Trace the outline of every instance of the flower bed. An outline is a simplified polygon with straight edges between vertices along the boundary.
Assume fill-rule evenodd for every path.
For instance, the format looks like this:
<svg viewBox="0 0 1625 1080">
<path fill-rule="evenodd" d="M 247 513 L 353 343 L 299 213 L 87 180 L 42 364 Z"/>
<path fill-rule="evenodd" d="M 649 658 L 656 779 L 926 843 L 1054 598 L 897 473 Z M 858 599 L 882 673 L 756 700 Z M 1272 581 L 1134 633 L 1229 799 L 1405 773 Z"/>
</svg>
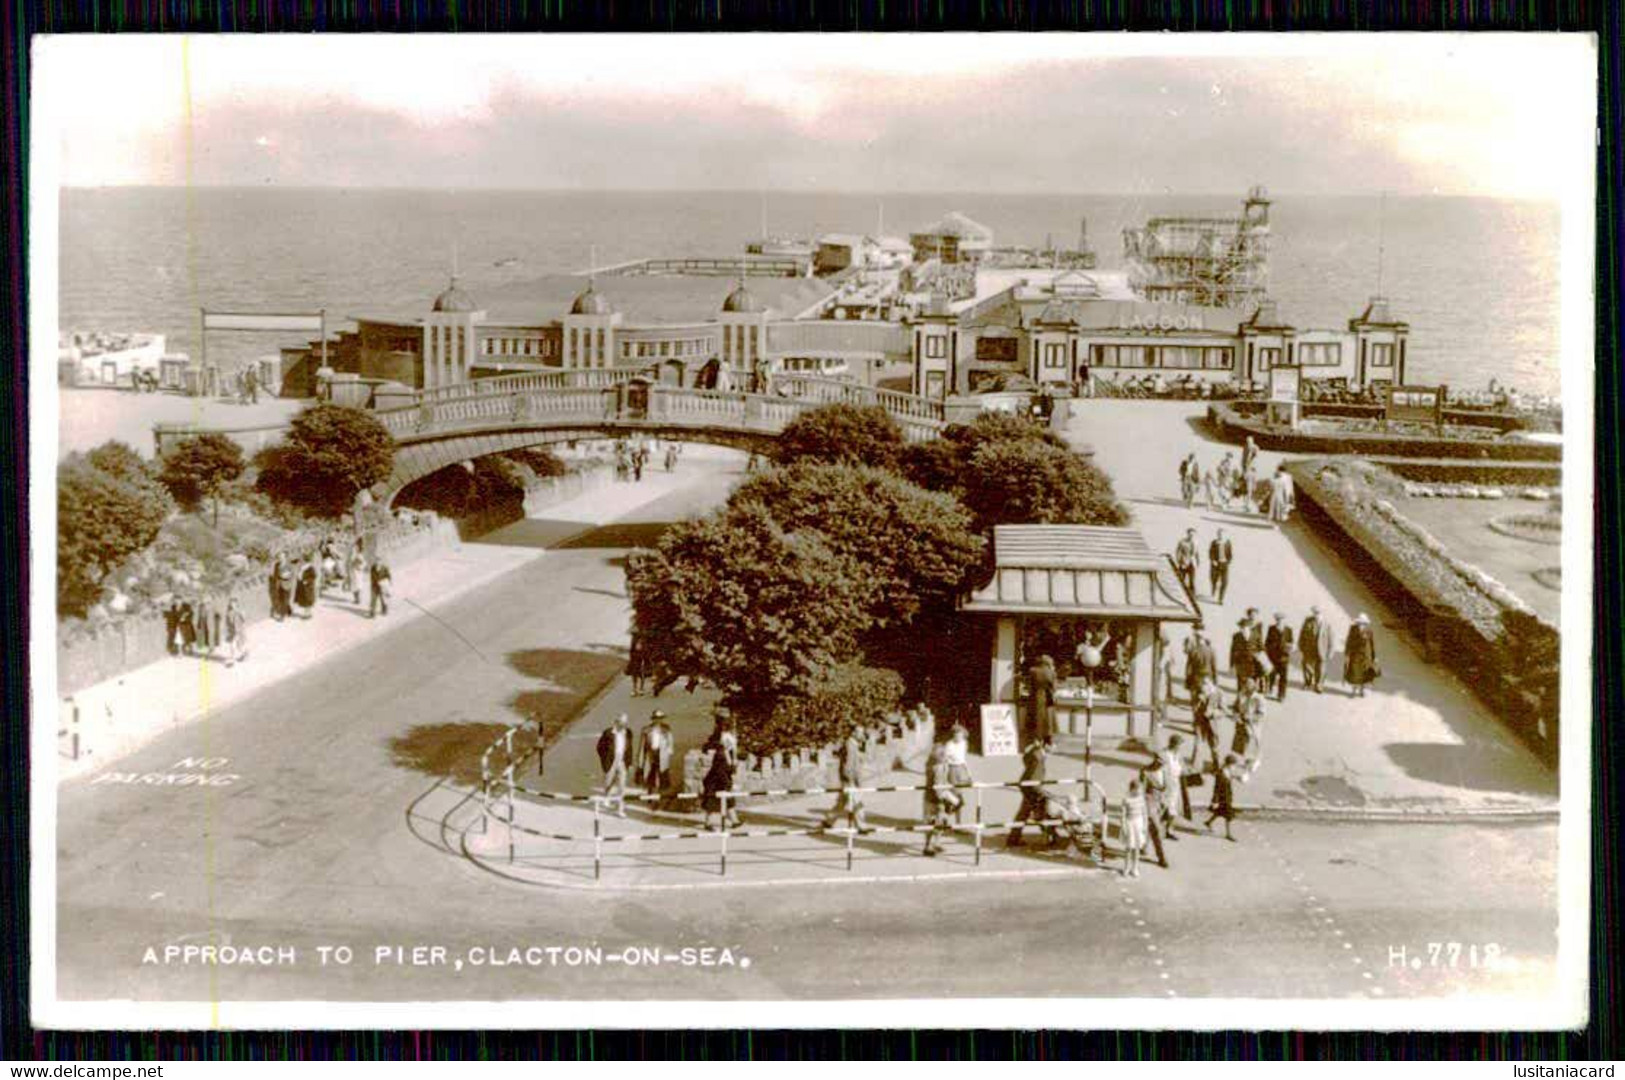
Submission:
<svg viewBox="0 0 1625 1080">
<path fill-rule="evenodd" d="M 1261 415 L 1262 403 L 1211 403 L 1207 409 L 1207 423 L 1220 439 L 1240 444 L 1250 435 L 1261 449 L 1285 452 L 1433 458 L 1458 458 L 1503 461 L 1561 462 L 1563 446 L 1494 437 L 1487 428 L 1469 426 L 1447 427 L 1447 436 L 1439 437 L 1429 425 L 1386 425 L 1356 418 L 1338 421 L 1340 428 L 1314 430 L 1315 420 L 1300 431 L 1264 423 Z M 1305 416 L 1314 416 L 1315 407 L 1304 407 Z M 1450 431 L 1460 432 L 1462 437 L 1448 437 Z"/>
</svg>

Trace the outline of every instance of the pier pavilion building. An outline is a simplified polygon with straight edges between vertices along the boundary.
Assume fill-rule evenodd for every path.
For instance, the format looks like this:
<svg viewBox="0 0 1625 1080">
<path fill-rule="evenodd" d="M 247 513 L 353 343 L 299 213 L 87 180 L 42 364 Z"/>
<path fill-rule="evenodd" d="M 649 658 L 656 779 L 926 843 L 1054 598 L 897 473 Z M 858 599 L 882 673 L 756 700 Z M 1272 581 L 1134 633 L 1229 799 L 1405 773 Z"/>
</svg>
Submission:
<svg viewBox="0 0 1625 1080">
<path fill-rule="evenodd" d="M 1158 375 L 1164 380 L 1267 388 L 1272 366 L 1297 367 L 1303 379 L 1356 387 L 1404 383 L 1409 325 L 1393 315 L 1386 300 L 1375 297 L 1340 330 L 1293 326 L 1268 299 L 1246 310 L 1152 302 L 1139 298 L 1120 274 L 1080 271 L 978 271 L 975 295 L 958 301 L 935 300 L 909 319 L 912 393 L 933 397 L 974 393 L 1015 374 L 1062 393 Z"/>
<path fill-rule="evenodd" d="M 895 322 L 822 319 L 837 293 L 829 284 L 811 278 L 753 277 L 730 284 L 708 276 L 642 274 L 597 279 L 560 275 L 482 290 L 479 297 L 456 280 L 431 302 L 352 314 L 356 328 L 328 342 L 328 371 L 349 381 L 407 391 L 431 389 L 489 376 L 535 371 L 603 368 L 637 370 L 672 385 L 743 389 L 756 376 L 779 372 L 833 375 L 871 383 L 886 375 L 906 378 L 911 362 L 910 328 Z M 283 396 L 304 397 L 317 394 L 320 343 L 282 350 L 280 380 Z"/>
</svg>

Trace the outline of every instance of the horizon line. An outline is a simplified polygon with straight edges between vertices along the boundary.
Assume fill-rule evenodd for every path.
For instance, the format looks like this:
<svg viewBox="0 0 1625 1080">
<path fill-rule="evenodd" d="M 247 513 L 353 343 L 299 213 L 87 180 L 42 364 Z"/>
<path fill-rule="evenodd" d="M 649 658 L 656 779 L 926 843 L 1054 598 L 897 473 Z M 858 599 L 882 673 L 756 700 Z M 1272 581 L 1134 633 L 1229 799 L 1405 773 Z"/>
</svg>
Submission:
<svg viewBox="0 0 1625 1080">
<path fill-rule="evenodd" d="M 141 183 L 59 184 L 58 191 L 157 190 L 378 191 L 445 194 L 673 195 L 736 195 L 758 199 L 775 196 L 926 197 L 1091 198 L 1228 198 L 1245 202 L 1246 191 L 1060 191 L 1013 191 L 962 189 L 919 190 L 889 189 L 805 188 L 777 189 L 771 192 L 746 188 L 562 187 L 534 187 L 368 184 L 287 184 L 245 183 L 175 184 Z M 1312 192 L 1269 190 L 1271 203 L 1289 199 L 1336 198 L 1472 199 L 1492 201 L 1561 204 L 1561 199 L 1528 195 L 1380 190 L 1363 191 Z"/>
</svg>

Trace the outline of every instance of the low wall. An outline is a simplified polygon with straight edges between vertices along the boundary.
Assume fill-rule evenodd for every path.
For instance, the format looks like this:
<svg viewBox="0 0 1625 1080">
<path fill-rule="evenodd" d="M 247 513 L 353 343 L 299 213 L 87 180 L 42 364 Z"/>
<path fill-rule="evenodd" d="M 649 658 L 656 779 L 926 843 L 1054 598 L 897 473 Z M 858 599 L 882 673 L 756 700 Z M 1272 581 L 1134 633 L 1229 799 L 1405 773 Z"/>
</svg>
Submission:
<svg viewBox="0 0 1625 1080">
<path fill-rule="evenodd" d="M 1213 403 L 1207 407 L 1207 426 L 1222 440 L 1240 444 L 1250 435 L 1261 449 L 1291 453 L 1440 458 L 1492 461 L 1561 462 L 1563 446 L 1536 443 L 1457 439 L 1379 432 L 1310 433 L 1267 424 L 1261 419 L 1247 414 L 1248 410 L 1233 403 Z M 1447 412 L 1447 420 L 1488 426 L 1480 415 Z M 1304 416 L 1329 415 L 1316 411 L 1326 409 L 1351 410 L 1356 406 L 1304 406 Z"/>
<path fill-rule="evenodd" d="M 57 691 L 62 697 L 168 656 L 164 613 L 153 611 L 120 618 L 57 649 Z M 397 522 L 378 532 L 378 548 L 396 568 L 422 557 L 458 546 L 459 540 L 455 524 L 429 515 L 419 515 L 413 524 Z M 226 591 L 221 598 L 223 612 L 225 598 L 235 598 L 249 624 L 269 617 L 269 593 L 266 582 L 267 567 L 257 567 L 251 578 Z"/>
<path fill-rule="evenodd" d="M 733 788 L 742 791 L 797 790 L 840 787 L 838 748 L 833 744 L 794 753 L 781 752 L 762 758 L 742 753 Z M 928 709 L 895 719 L 895 723 L 871 725 L 869 746 L 864 753 L 859 773 L 865 784 L 896 769 L 915 766 L 929 751 L 935 738 L 936 724 Z M 691 750 L 684 754 L 682 769 L 685 792 L 700 793 L 714 751 Z"/>
<path fill-rule="evenodd" d="M 1538 698 L 1523 683 L 1525 673 L 1497 660 L 1496 642 L 1452 605 L 1442 602 L 1427 582 L 1407 572 L 1405 561 L 1356 517 L 1341 510 L 1319 482 L 1313 462 L 1288 465 L 1294 477 L 1297 514 L 1322 535 L 1366 585 L 1404 619 L 1413 636 L 1422 643 L 1426 660 L 1447 665 L 1513 732 L 1550 765 L 1556 766 L 1559 743 L 1559 717 L 1541 717 Z"/>
</svg>

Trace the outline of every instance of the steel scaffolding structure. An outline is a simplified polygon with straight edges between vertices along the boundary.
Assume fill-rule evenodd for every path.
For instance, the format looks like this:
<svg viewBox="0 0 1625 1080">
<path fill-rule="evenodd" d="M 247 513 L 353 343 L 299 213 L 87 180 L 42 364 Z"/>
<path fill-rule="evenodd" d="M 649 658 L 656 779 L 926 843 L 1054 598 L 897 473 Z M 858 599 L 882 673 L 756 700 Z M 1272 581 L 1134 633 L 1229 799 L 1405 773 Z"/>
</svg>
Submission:
<svg viewBox="0 0 1625 1080">
<path fill-rule="evenodd" d="M 1268 285 L 1269 199 L 1264 188 L 1256 185 L 1248 193 L 1240 217 L 1153 217 L 1140 227 L 1124 229 L 1124 252 L 1131 288 L 1145 300 L 1214 307 L 1249 308 L 1265 297 Z"/>
</svg>

